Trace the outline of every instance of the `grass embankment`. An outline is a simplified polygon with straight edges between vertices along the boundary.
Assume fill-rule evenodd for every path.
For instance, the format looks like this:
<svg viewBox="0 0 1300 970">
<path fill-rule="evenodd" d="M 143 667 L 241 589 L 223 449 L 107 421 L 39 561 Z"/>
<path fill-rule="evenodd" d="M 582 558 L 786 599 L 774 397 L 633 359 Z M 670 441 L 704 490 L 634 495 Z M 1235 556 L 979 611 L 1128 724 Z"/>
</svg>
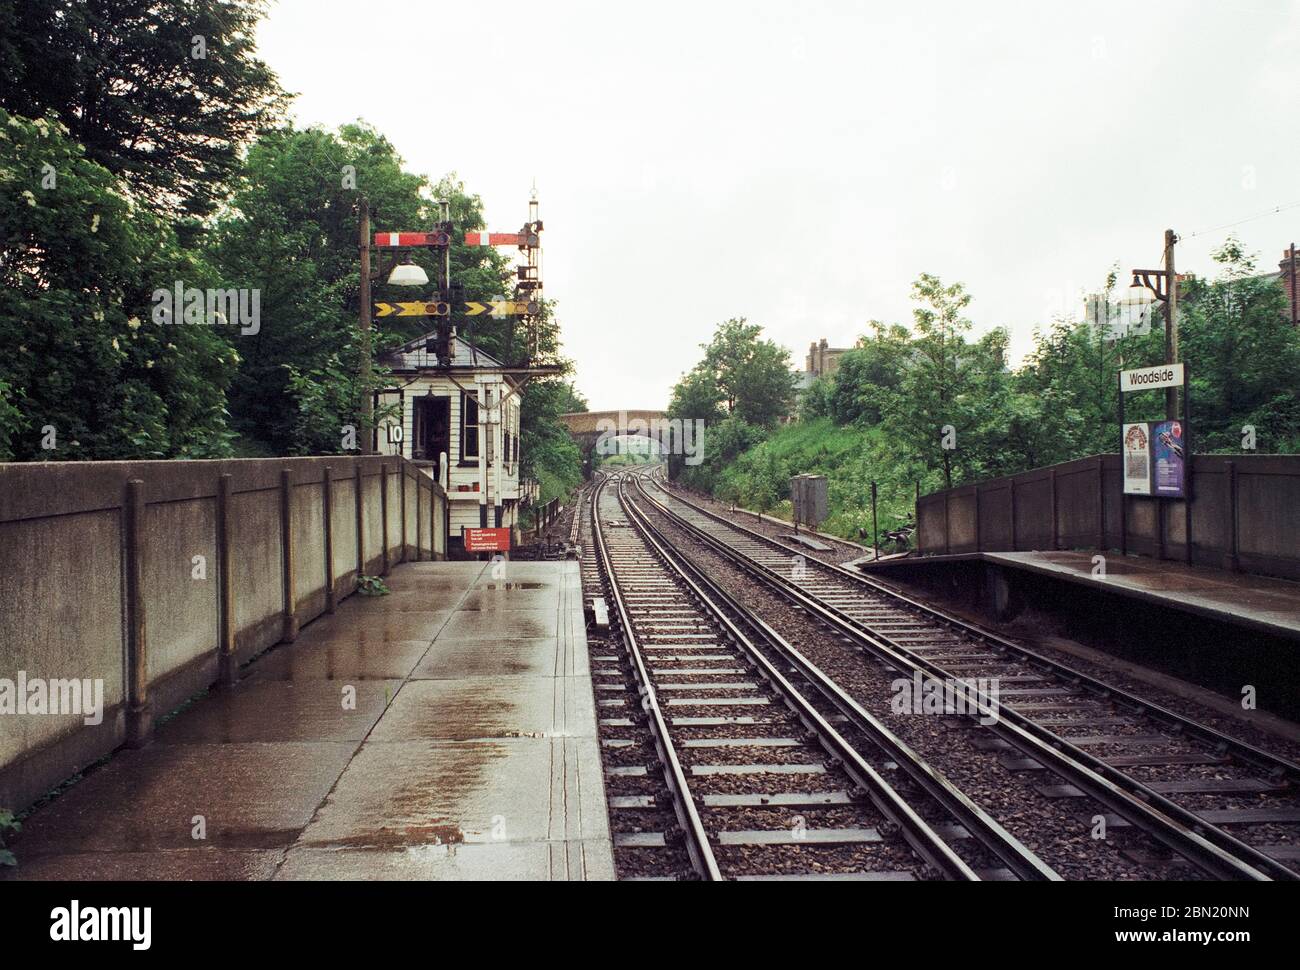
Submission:
<svg viewBox="0 0 1300 970">
<path fill-rule="evenodd" d="M 852 425 L 838 426 L 829 417 L 782 426 L 770 434 L 766 440 L 742 453 L 716 477 L 711 491 L 721 500 L 735 499 L 742 507 L 788 519 L 792 516 L 788 479 L 803 472 L 827 477 L 830 515 L 819 528 L 826 533 L 870 543 L 872 535 L 871 481 L 878 482 L 878 519 L 880 532 L 896 527 L 914 507 L 915 481 L 888 454 L 880 428 Z"/>
</svg>

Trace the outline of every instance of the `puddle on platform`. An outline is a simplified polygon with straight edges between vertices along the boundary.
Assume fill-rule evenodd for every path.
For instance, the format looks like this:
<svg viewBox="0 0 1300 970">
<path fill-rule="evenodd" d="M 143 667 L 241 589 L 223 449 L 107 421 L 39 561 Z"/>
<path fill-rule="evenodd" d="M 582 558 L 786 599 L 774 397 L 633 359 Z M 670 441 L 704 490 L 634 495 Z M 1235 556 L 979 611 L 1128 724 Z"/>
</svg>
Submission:
<svg viewBox="0 0 1300 970">
<path fill-rule="evenodd" d="M 439 845 L 451 845 L 465 842 L 465 833 L 459 826 L 450 824 L 407 825 L 403 831 L 406 842 L 412 842 Z"/>
<path fill-rule="evenodd" d="M 520 590 L 543 589 L 548 588 L 548 584 L 539 582 L 519 582 L 517 583 L 493 583 L 485 584 L 475 587 L 476 589 L 487 590 Z"/>
</svg>

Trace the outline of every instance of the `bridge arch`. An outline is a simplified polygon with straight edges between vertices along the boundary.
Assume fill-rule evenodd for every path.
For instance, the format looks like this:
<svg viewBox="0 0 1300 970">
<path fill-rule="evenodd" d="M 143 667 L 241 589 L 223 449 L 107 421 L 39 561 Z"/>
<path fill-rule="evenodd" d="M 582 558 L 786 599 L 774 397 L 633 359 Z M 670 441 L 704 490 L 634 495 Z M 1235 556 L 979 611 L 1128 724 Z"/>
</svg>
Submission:
<svg viewBox="0 0 1300 970">
<path fill-rule="evenodd" d="M 656 441 L 661 439 L 656 432 L 668 419 L 666 412 L 659 410 L 638 409 L 576 412 L 562 414 L 558 417 L 582 452 L 584 476 L 590 477 L 592 454 L 602 435 L 612 434 L 621 436 L 642 437 Z"/>
</svg>

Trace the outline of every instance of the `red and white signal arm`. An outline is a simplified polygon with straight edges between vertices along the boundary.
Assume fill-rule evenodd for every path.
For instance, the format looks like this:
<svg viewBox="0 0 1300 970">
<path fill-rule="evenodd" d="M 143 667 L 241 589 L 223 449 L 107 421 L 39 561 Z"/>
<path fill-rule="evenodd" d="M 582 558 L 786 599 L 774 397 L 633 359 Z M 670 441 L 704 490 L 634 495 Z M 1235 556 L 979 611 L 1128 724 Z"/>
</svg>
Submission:
<svg viewBox="0 0 1300 970">
<path fill-rule="evenodd" d="M 510 550 L 510 536 L 511 530 L 507 528 L 473 528 L 465 527 L 463 533 L 464 547 L 466 552 L 503 552 Z"/>
<path fill-rule="evenodd" d="M 483 246 L 487 247 L 504 246 L 518 246 L 525 237 L 519 233 L 465 232 L 465 245 L 470 246 Z"/>
<path fill-rule="evenodd" d="M 434 247 L 444 247 L 450 245 L 450 238 L 447 232 L 440 231 L 431 232 L 383 232 L 374 234 L 374 246 L 380 248 L 400 248 L 429 246 Z"/>
</svg>

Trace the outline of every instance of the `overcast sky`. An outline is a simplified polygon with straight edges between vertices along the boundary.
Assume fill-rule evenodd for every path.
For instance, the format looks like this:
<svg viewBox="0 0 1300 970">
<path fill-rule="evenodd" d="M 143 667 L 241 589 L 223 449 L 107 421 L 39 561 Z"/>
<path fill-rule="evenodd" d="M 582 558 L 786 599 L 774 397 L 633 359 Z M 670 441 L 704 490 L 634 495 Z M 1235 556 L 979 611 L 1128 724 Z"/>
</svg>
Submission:
<svg viewBox="0 0 1300 970">
<path fill-rule="evenodd" d="M 483 198 L 491 228 L 511 232 L 523 222 L 534 177 L 544 222 L 544 292 L 558 301 L 566 351 L 577 363 L 576 382 L 594 409 L 664 406 L 674 381 L 699 359 L 699 346 L 723 318 L 745 315 L 791 351 L 798 367 L 812 339 L 848 346 L 870 319 L 911 323 L 910 283 L 923 271 L 967 284 L 976 332 L 1007 325 L 1016 356 L 1028 349 L 1033 328 L 1057 313 L 1081 314 L 1081 292 L 1098 289 L 1111 265 L 1157 267 L 1167 226 L 1181 233 L 1178 269 L 1205 273 L 1227 229 L 1192 235 L 1300 200 L 1300 2 L 916 3 L 659 1 L 654 4 L 277 0 L 259 34 L 259 51 L 293 93 L 297 123 L 331 126 L 364 117 L 392 140 L 410 168 L 435 178 L 454 170 Z M 1300 229 L 1300 207 L 1243 223 L 1232 230 L 1272 269 Z"/>
</svg>

